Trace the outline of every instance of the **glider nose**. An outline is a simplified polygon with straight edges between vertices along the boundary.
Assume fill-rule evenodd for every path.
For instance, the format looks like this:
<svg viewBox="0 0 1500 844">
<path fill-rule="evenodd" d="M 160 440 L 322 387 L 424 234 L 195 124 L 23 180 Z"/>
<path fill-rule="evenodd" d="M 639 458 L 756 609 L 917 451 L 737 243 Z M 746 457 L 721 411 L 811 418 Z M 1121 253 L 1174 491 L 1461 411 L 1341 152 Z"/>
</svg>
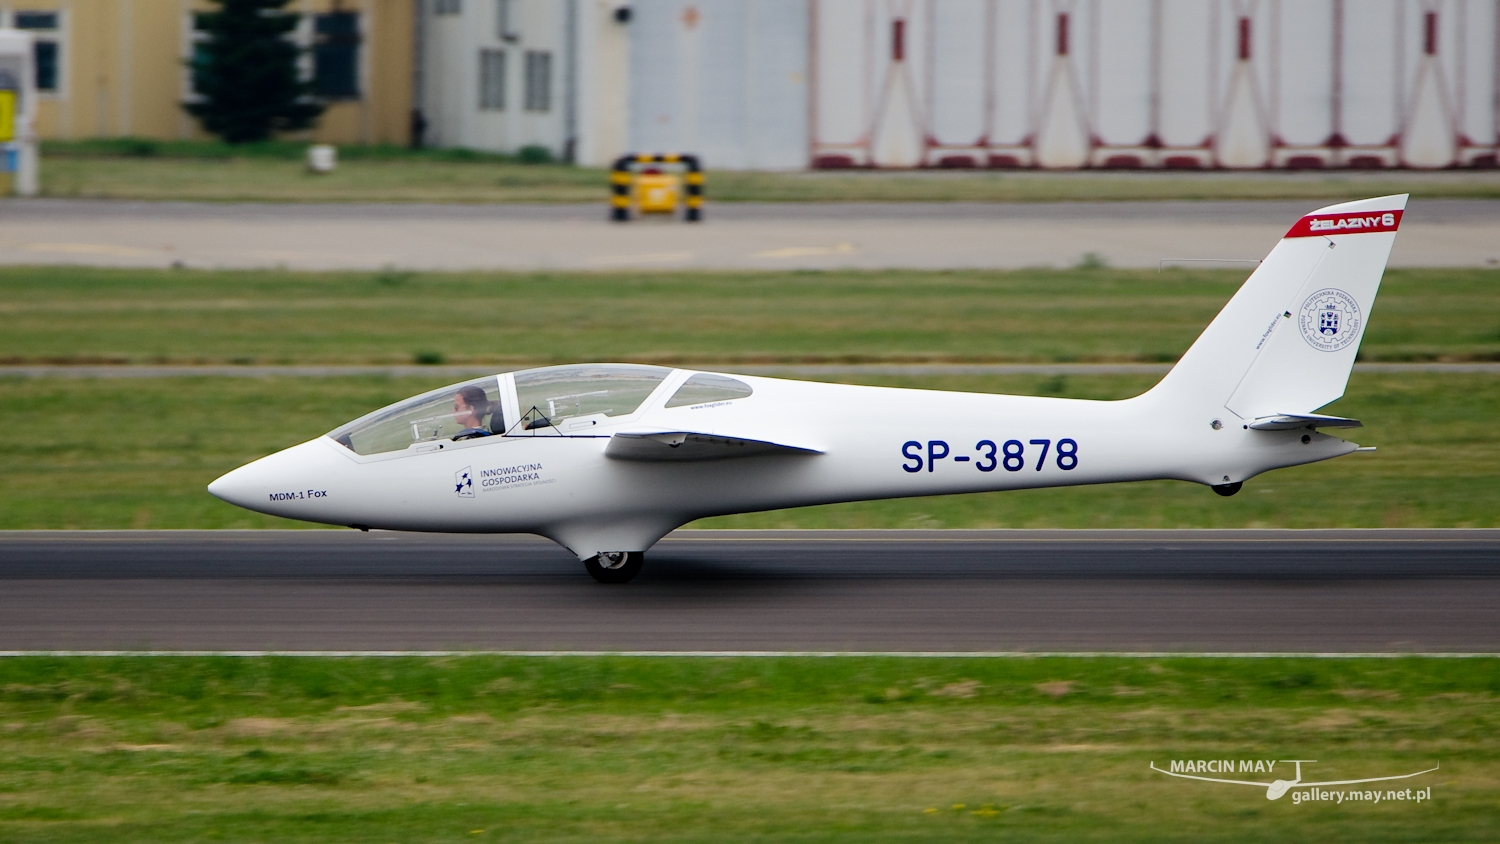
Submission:
<svg viewBox="0 0 1500 844">
<path fill-rule="evenodd" d="M 328 504 L 330 483 L 338 473 L 339 463 L 326 443 L 314 440 L 262 458 L 233 470 L 211 482 L 206 489 L 212 495 L 231 504 L 259 512 L 304 519 L 303 512 L 311 501 L 321 506 Z"/>
<path fill-rule="evenodd" d="M 238 468 L 227 473 L 210 483 L 206 489 L 209 493 L 226 502 L 241 507 L 249 507 L 253 492 L 258 486 L 251 478 L 253 463 Z"/>
</svg>

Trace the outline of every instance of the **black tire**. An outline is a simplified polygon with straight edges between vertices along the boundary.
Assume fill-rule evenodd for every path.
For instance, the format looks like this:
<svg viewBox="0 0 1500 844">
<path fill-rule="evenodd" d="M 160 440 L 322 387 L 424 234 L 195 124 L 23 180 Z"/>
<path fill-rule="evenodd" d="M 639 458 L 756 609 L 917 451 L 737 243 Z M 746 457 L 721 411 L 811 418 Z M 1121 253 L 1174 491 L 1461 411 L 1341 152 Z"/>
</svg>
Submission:
<svg viewBox="0 0 1500 844">
<path fill-rule="evenodd" d="M 641 571 L 644 561 L 644 552 L 629 552 L 624 564 L 616 568 L 607 568 L 602 565 L 598 556 L 592 557 L 584 561 L 585 568 L 591 577 L 600 583 L 617 584 L 629 582 Z"/>
<path fill-rule="evenodd" d="M 1221 496 L 1228 497 L 1232 496 L 1239 492 L 1243 485 L 1243 482 L 1235 482 L 1233 483 L 1223 484 L 1212 486 L 1213 491 Z"/>
</svg>

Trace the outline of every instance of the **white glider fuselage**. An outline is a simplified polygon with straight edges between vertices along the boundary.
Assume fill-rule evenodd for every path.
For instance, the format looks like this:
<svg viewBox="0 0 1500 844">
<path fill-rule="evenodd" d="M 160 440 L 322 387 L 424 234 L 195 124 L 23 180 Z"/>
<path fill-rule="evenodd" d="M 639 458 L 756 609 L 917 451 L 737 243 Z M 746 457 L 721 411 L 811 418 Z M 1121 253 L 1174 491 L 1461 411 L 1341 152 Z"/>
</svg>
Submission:
<svg viewBox="0 0 1500 844">
<path fill-rule="evenodd" d="M 1407 198 L 1390 196 L 1330 206 L 1303 217 L 1283 238 L 1165 378 L 1147 393 L 1122 401 L 1096 401 L 887 388 L 728 375 L 627 364 L 564 366 L 504 373 L 445 388 L 377 411 L 330 434 L 248 464 L 215 481 L 208 489 L 233 504 L 279 516 L 355 527 L 454 532 L 524 532 L 548 536 L 588 561 L 614 553 L 638 554 L 679 525 L 707 516 L 847 501 L 1160 479 L 1195 481 L 1229 495 L 1260 472 L 1346 455 L 1358 446 L 1317 431 L 1360 423 L 1315 412 L 1343 395 Z"/>
<path fill-rule="evenodd" d="M 216 482 L 215 493 L 249 509 L 307 521 L 404 530 L 456 532 L 526 532 L 549 536 L 584 557 L 608 549 L 643 549 L 680 524 L 707 516 L 848 501 L 1174 478 L 1211 485 L 1238 483 L 1267 470 L 1326 459 L 1354 450 L 1348 442 L 1303 430 L 1257 431 L 1203 413 L 1195 418 L 1168 418 L 1150 394 L 1123 401 L 1094 401 L 885 388 L 735 376 L 755 391 L 746 398 L 663 409 L 662 405 L 694 372 L 674 370 L 636 413 L 589 426 L 588 435 L 545 429 L 413 446 L 403 451 L 362 457 L 326 436 L 257 461 Z M 793 446 L 796 450 L 674 461 L 667 441 L 679 431 Z M 615 432 L 658 432 L 661 459 L 616 459 L 606 453 Z"/>
</svg>

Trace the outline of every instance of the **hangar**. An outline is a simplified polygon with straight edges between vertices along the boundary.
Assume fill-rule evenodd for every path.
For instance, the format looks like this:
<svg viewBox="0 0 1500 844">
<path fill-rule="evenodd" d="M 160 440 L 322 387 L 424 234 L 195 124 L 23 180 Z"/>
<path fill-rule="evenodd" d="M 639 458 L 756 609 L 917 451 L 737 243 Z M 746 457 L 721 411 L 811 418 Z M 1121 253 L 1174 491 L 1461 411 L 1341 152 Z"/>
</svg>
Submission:
<svg viewBox="0 0 1500 844">
<path fill-rule="evenodd" d="M 1500 115 L 1500 0 L 854 0 L 292 0 L 287 9 L 304 17 L 296 36 L 307 48 L 306 72 L 330 107 L 311 138 L 337 143 L 416 143 L 509 152 L 542 145 L 557 157 L 603 167 L 623 151 L 692 151 L 714 168 L 944 167 L 949 168 L 1427 168 L 1496 166 Z M 198 42 L 193 15 L 210 7 L 201 0 L 0 0 L 0 26 L 27 29 L 35 36 L 41 137 L 195 137 L 198 129 L 178 105 L 194 95 L 183 63 Z"/>
<path fill-rule="evenodd" d="M 538 142 L 584 163 L 603 165 L 622 150 L 693 150 L 716 168 L 886 167 L 1351 168 L 1495 166 L 1500 128 L 1500 3 L 1487 0 L 816 0 L 425 0 L 434 17 L 423 44 L 421 103 L 437 144 L 502 149 Z M 552 100 L 536 99 L 538 55 L 548 55 Z M 495 84 L 512 93 L 487 95 Z"/>
</svg>

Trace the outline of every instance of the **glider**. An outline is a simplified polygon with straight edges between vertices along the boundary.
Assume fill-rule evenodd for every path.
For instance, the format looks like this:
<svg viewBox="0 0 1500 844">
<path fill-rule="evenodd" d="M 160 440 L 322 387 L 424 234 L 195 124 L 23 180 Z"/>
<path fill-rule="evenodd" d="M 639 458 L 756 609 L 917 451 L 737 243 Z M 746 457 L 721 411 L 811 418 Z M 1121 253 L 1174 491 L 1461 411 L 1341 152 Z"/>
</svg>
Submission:
<svg viewBox="0 0 1500 844">
<path fill-rule="evenodd" d="M 1334 458 L 1359 448 L 1322 430 L 1358 427 L 1359 421 L 1315 412 L 1343 395 L 1407 199 L 1397 195 L 1333 205 L 1306 215 L 1292 227 L 1161 382 L 1141 396 L 1115 402 L 828 384 L 631 364 L 565 365 L 502 373 L 435 390 L 363 416 L 328 434 L 250 463 L 215 480 L 207 490 L 223 500 L 261 513 L 362 529 L 539 534 L 567 547 L 602 582 L 628 582 L 640 569 L 646 552 L 659 538 L 687 522 L 708 516 L 840 502 L 1001 490 L 1169 479 L 1202 483 L 1227 496 L 1264 471 Z"/>
</svg>

